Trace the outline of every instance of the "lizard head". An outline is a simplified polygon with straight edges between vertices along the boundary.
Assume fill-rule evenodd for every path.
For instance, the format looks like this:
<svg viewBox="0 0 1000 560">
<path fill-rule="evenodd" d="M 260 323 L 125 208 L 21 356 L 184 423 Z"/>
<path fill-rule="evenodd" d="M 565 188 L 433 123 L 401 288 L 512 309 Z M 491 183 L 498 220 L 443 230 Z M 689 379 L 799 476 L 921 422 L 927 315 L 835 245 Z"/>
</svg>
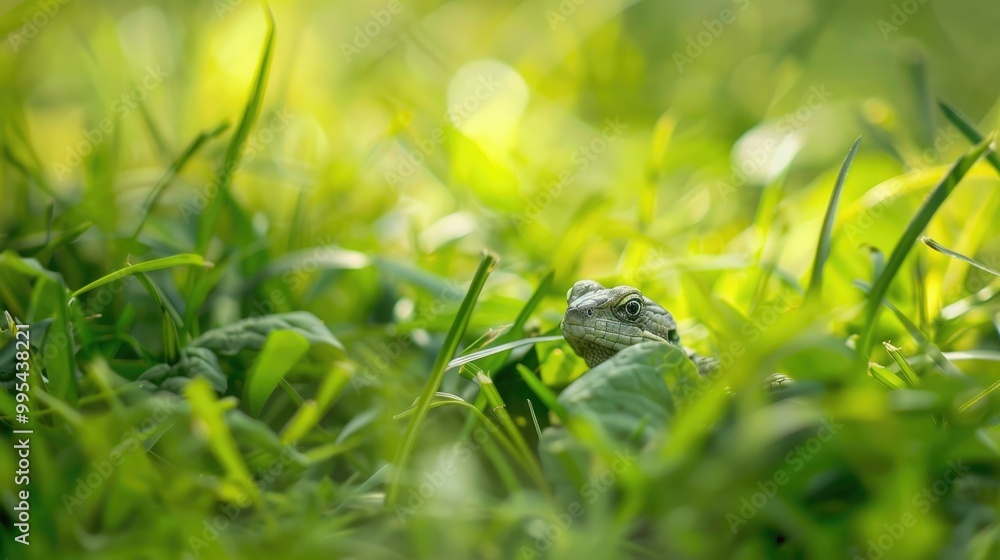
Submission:
<svg viewBox="0 0 1000 560">
<path fill-rule="evenodd" d="M 566 296 L 568 307 L 561 326 L 563 336 L 578 355 L 582 356 L 589 367 L 593 367 L 609 358 L 626 347 L 645 341 L 657 341 L 680 345 L 676 322 L 671 314 L 662 307 L 643 295 L 638 289 L 628 286 L 606 288 L 593 280 L 582 280 L 575 283 Z"/>
</svg>

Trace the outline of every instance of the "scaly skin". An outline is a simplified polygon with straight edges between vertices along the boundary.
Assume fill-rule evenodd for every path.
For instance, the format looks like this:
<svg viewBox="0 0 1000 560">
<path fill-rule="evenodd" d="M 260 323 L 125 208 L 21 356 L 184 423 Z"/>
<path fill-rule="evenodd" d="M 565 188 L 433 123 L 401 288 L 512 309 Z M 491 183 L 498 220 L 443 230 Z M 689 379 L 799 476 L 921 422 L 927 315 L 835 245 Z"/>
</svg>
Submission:
<svg viewBox="0 0 1000 560">
<path fill-rule="evenodd" d="M 675 345 L 683 349 L 696 366 L 701 375 L 708 375 L 719 369 L 719 362 L 712 358 L 704 357 L 681 345 L 676 323 L 672 315 L 664 308 L 643 295 L 638 289 L 628 286 L 620 286 L 608 289 L 593 280 L 582 280 L 575 283 L 567 295 L 568 307 L 561 326 L 563 336 L 578 355 L 582 357 L 589 367 L 593 368 L 626 347 L 645 341 L 656 341 Z M 769 376 L 764 383 L 764 389 L 774 390 L 792 385 L 792 379 L 782 374 L 776 373 Z"/>
<path fill-rule="evenodd" d="M 594 367 L 628 346 L 646 341 L 656 341 L 674 345 L 683 348 L 703 376 L 718 368 L 718 361 L 703 357 L 681 345 L 676 322 L 668 311 L 642 294 L 638 289 L 628 286 L 606 288 L 593 280 L 582 280 L 575 283 L 567 295 L 568 308 L 561 326 L 564 337 L 577 354 L 583 358 L 589 367 Z"/>
</svg>

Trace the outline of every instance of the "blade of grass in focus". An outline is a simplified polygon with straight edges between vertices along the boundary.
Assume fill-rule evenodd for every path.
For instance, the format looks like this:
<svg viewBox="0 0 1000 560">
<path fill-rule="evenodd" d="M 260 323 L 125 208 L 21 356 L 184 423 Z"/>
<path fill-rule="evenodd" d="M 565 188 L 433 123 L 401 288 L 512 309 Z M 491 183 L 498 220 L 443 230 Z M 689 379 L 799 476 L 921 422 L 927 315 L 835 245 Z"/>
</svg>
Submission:
<svg viewBox="0 0 1000 560">
<path fill-rule="evenodd" d="M 870 376 L 886 388 L 892 390 L 906 388 L 906 383 L 890 370 L 879 364 L 873 362 L 868 364 L 868 372 Z"/>
<path fill-rule="evenodd" d="M 858 137 L 850 149 L 839 171 L 830 199 L 824 219 L 815 255 L 810 282 L 806 296 L 807 298 L 816 298 L 821 295 L 823 270 L 831 250 L 833 229 L 837 209 L 848 171 L 860 145 L 861 137 Z"/>
<path fill-rule="evenodd" d="M 998 276 L 1000 276 L 1000 271 L 999 271 L 976 260 L 949 249 L 943 246 L 928 236 L 924 236 L 920 238 L 923 243 L 932 249 L 948 256 L 965 262 L 988 273 Z"/>
<path fill-rule="evenodd" d="M 998 380 L 964 404 L 959 407 L 959 412 L 963 412 L 984 398 L 988 396 L 999 388 L 1000 388 L 1000 380 Z"/>
<path fill-rule="evenodd" d="M 932 359 L 945 374 L 956 376 L 961 376 L 962 372 L 948 359 L 936 344 L 932 343 L 910 319 L 890 301 L 886 300 L 882 302 L 904 327 L 917 345 L 919 349 L 929 355 Z M 871 288 L 870 284 L 856 279 L 852 284 L 866 293 L 870 293 Z"/>
<path fill-rule="evenodd" d="M 178 266 L 192 265 L 206 268 L 210 268 L 214 265 L 206 260 L 199 254 L 180 254 L 144 262 L 134 265 L 129 265 L 90 283 L 73 292 L 70 297 L 74 298 L 93 289 L 120 279 L 141 272 L 146 272 Z"/>
<path fill-rule="evenodd" d="M 943 100 L 939 100 L 938 104 L 947 119 L 968 139 L 974 144 L 978 144 L 984 140 L 984 136 L 979 132 L 971 120 L 962 113 Z M 992 152 L 986 155 L 986 160 L 1000 173 L 1000 154 Z"/>
<path fill-rule="evenodd" d="M 910 387 L 916 387 L 920 385 L 920 380 L 904 356 L 900 353 L 901 348 L 895 347 L 889 342 L 883 342 L 883 344 L 889 354 L 899 367 L 904 379 Z"/>
<path fill-rule="evenodd" d="M 990 151 L 991 136 L 973 148 L 955 162 L 943 178 L 927 197 L 907 226 L 895 247 L 883 271 L 875 281 L 866 306 L 863 329 L 856 348 L 859 359 L 868 356 L 882 301 L 888 291 L 889 286 L 896 274 L 900 269 L 911 248 L 936 212 L 968 171 L 983 154 Z"/>
<path fill-rule="evenodd" d="M 422 424 L 426 417 L 433 397 L 438 390 L 444 377 L 448 363 L 457 350 L 459 343 L 467 328 L 478 297 L 489 275 L 496 266 L 498 259 L 492 252 L 484 251 L 481 261 L 449 331 L 433 365 L 423 391 L 417 403 L 416 410 L 413 417 L 408 425 L 402 441 L 396 452 L 391 476 L 387 484 L 385 499 L 385 507 L 390 508 L 394 506 L 401 490 L 402 479 L 408 459 L 412 452 Z"/>
</svg>

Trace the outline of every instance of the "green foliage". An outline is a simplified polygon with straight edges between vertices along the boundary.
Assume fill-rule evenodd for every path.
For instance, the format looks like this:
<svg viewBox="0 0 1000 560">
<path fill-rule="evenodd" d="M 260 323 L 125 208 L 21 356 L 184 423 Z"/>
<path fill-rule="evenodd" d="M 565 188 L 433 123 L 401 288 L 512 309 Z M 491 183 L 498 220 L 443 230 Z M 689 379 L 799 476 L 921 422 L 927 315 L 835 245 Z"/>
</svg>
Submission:
<svg viewBox="0 0 1000 560">
<path fill-rule="evenodd" d="M 99 3 L 11 2 L 0 16 L 0 310 L 0 472 L 0 557 L 20 558 L 994 558 L 1000 550 L 1000 279 L 1000 157 L 989 147 L 1000 120 L 996 2 L 895 3 L 678 2 L 407 3 L 403 2 L 183 3 L 107 0 Z M 682 350 L 662 344 L 635 345 L 590 371 L 558 335 L 568 287 L 581 278 L 637 287 L 675 315 L 684 345 L 719 360 L 722 369 L 703 379 Z M 16 542 L 22 490 L 30 493 L 30 547 Z M 30 473 L 18 480 L 19 441 L 30 439 Z M 790 388 L 761 389 L 776 372 L 795 379 Z"/>
</svg>

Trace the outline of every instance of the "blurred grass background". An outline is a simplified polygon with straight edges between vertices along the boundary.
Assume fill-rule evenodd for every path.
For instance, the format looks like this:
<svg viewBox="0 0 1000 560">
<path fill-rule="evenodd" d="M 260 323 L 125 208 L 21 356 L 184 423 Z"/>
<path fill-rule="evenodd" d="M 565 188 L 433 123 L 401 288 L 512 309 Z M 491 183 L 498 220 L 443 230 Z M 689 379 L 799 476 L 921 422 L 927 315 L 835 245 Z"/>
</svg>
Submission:
<svg viewBox="0 0 1000 560">
<path fill-rule="evenodd" d="M 38 356 L 32 384 L 32 545 L 13 543 L 17 484 L 3 476 L 4 550 L 11 558 L 251 558 L 272 556 L 357 558 L 666 557 L 995 557 L 998 433 L 981 425 L 998 407 L 992 395 L 959 415 L 958 407 L 996 381 L 1000 348 L 995 276 L 916 244 L 886 294 L 899 313 L 881 312 L 869 360 L 896 368 L 880 341 L 899 345 L 923 379 L 922 389 L 888 392 L 864 373 L 847 343 L 865 329 L 865 293 L 851 282 L 870 282 L 930 190 L 971 144 L 938 107 L 938 99 L 959 108 L 984 135 L 998 129 L 996 2 L 600 2 L 272 2 L 274 43 L 267 51 L 268 13 L 256 2 L 94 2 L 0 1 L 0 115 L 2 126 L 0 306 L 31 326 Z M 569 510 L 520 471 L 505 477 L 498 456 L 480 450 L 465 413 L 432 409 L 404 476 L 413 489 L 448 471 L 411 516 L 382 508 L 384 466 L 396 456 L 408 420 L 394 418 L 419 396 L 485 247 L 501 257 L 471 316 L 463 346 L 513 321 L 540 284 L 542 298 L 521 333 L 554 333 L 565 307 L 564 293 L 579 278 L 635 285 L 678 317 L 684 343 L 723 360 L 738 395 L 730 405 L 711 399 L 653 444 L 566 528 L 557 521 Z M 984 160 L 972 168 L 922 233 L 995 269 L 1000 268 L 998 172 Z M 843 158 L 857 136 L 864 137 L 844 186 L 818 307 L 800 307 L 830 194 Z M 545 343 L 496 366 L 526 365 L 557 390 L 587 369 L 563 343 Z M 822 387 L 791 406 L 767 406 L 751 387 L 775 370 Z M 176 261 L 75 296 L 71 293 L 130 264 L 197 253 L 214 267 Z M 794 473 L 779 494 L 735 529 L 730 517 L 781 469 Z M 844 426 L 801 464 L 787 457 L 831 418 Z M 948 475 L 960 459 L 971 467 L 925 510 L 912 498 Z M 441 389 L 476 403 L 476 385 L 450 371 Z M 251 389 L 258 371 L 285 371 L 280 390 Z M 0 449 L 2 472 L 14 472 L 17 456 L 6 442 Z M 895 539 L 893 526 L 907 513 L 918 523 Z M 440 460 L 462 445 L 458 467 L 442 470 Z M 116 446 L 127 448 L 123 462 L 103 474 Z M 2 360 L 13 362 L 12 333 L 5 333 Z M 265 344 L 267 328 L 297 333 Z M 4 420 L 10 425 L 14 400 L 4 393 Z"/>
</svg>

